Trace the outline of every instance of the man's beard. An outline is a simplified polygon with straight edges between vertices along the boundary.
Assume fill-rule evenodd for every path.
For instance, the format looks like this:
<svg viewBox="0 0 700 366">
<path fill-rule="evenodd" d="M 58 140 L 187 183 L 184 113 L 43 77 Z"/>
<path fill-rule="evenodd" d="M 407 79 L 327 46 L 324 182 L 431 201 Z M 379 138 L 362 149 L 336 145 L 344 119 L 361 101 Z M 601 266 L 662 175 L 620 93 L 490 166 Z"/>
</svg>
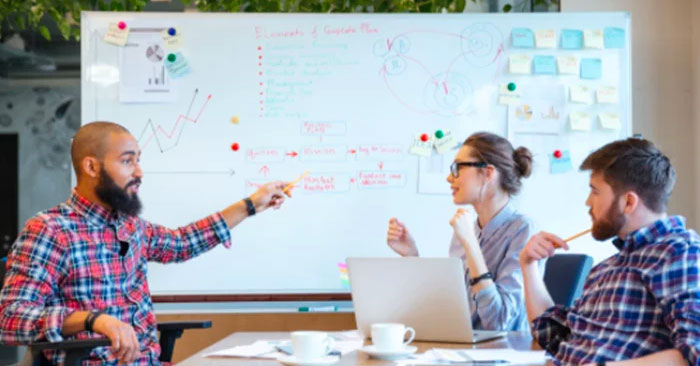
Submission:
<svg viewBox="0 0 700 366">
<path fill-rule="evenodd" d="M 617 208 L 617 202 L 619 197 L 616 197 L 611 204 L 603 218 L 596 221 L 594 220 L 592 231 L 592 236 L 597 240 L 602 241 L 613 237 L 617 235 L 625 224 L 627 220 L 623 212 Z"/>
<path fill-rule="evenodd" d="M 98 184 L 95 189 L 96 195 L 104 202 L 117 212 L 129 216 L 136 216 L 140 213 L 142 206 L 137 194 L 130 196 L 127 191 L 130 186 L 141 183 L 140 179 L 136 178 L 128 183 L 123 189 L 118 186 L 107 172 L 102 168 L 100 172 L 100 176 Z"/>
</svg>

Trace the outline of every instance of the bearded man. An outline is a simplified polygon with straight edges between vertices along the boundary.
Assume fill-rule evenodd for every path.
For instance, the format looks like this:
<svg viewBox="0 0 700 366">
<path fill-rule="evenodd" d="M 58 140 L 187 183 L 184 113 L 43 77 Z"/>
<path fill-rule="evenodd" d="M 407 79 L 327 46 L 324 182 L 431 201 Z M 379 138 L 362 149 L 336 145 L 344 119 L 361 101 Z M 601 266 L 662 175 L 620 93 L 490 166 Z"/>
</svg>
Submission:
<svg viewBox="0 0 700 366">
<path fill-rule="evenodd" d="M 147 281 L 147 261 L 166 263 L 185 261 L 220 245 L 231 246 L 229 230 L 250 216 L 270 208 L 279 208 L 284 200 L 284 181 L 265 184 L 250 196 L 189 225 L 172 230 L 139 218 L 141 206 L 138 194 L 143 174 L 139 165 L 140 151 L 137 140 L 121 125 L 109 122 L 94 122 L 81 127 L 73 139 L 71 153 L 77 183 L 69 200 L 40 213 L 28 220 L 8 255 L 5 282 L 0 295 L 0 343 L 24 344 L 40 340 L 55 342 L 70 338 L 108 337 L 112 347 L 99 347 L 93 350 L 86 365 L 159 365 L 160 350 L 150 293 Z M 64 356 L 62 352 L 45 350 L 45 355 L 53 365 L 62 365 Z"/>
</svg>

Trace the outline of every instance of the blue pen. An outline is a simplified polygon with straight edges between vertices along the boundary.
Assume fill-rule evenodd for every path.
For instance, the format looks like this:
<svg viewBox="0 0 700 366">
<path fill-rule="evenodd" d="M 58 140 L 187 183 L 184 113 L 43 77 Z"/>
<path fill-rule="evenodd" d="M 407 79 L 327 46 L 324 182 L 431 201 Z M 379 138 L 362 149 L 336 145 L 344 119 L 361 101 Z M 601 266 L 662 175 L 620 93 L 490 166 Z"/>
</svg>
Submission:
<svg viewBox="0 0 700 366">
<path fill-rule="evenodd" d="M 321 306 L 313 307 L 307 306 L 303 306 L 298 308 L 298 312 L 337 312 L 339 307 L 335 306 Z"/>
</svg>

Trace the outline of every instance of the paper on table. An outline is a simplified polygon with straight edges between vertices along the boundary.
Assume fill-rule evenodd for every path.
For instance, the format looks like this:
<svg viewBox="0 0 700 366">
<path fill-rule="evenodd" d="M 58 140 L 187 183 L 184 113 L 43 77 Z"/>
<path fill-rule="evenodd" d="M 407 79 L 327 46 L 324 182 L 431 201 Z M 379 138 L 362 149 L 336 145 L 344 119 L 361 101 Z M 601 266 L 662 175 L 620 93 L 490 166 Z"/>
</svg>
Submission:
<svg viewBox="0 0 700 366">
<path fill-rule="evenodd" d="M 213 356 L 226 357 L 252 358 L 269 359 L 276 359 L 286 355 L 278 351 L 277 350 L 273 342 L 265 340 L 259 340 L 249 345 L 238 346 L 210 353 L 205 356 L 208 357 Z"/>
<path fill-rule="evenodd" d="M 484 349 L 480 350 L 468 349 L 440 349 L 436 348 L 428 351 L 423 354 L 416 354 L 411 359 L 396 361 L 398 365 L 433 364 L 438 365 L 448 365 L 452 363 L 475 361 L 493 361 L 498 360 L 505 361 L 511 365 L 546 363 L 546 358 L 545 351 L 521 351 L 509 349 Z"/>
</svg>

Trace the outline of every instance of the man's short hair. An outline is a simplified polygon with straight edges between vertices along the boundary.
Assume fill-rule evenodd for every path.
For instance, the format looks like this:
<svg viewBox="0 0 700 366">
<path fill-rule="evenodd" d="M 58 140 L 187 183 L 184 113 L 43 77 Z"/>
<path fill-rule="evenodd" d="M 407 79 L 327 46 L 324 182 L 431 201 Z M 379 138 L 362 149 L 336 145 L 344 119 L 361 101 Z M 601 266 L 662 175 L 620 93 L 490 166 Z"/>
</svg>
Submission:
<svg viewBox="0 0 700 366">
<path fill-rule="evenodd" d="M 83 125 L 77 132 L 73 138 L 71 149 L 71 157 L 75 172 L 76 177 L 80 178 L 81 174 L 81 168 L 80 164 L 83 158 L 87 156 L 92 156 L 102 160 L 106 149 L 107 139 L 111 133 L 129 133 L 128 129 L 116 123 L 110 122 L 97 121 Z"/>
<path fill-rule="evenodd" d="M 615 141 L 604 146 L 590 154 L 583 162 L 580 167 L 581 170 L 591 170 L 594 174 L 602 173 L 604 180 L 612 187 L 614 192 L 619 195 L 626 191 L 632 190 L 639 196 L 646 207 L 657 213 L 665 212 L 667 202 L 675 185 L 676 174 L 668 157 L 663 154 L 654 144 L 647 140 L 638 138 L 627 138 L 629 139 Z"/>
</svg>

